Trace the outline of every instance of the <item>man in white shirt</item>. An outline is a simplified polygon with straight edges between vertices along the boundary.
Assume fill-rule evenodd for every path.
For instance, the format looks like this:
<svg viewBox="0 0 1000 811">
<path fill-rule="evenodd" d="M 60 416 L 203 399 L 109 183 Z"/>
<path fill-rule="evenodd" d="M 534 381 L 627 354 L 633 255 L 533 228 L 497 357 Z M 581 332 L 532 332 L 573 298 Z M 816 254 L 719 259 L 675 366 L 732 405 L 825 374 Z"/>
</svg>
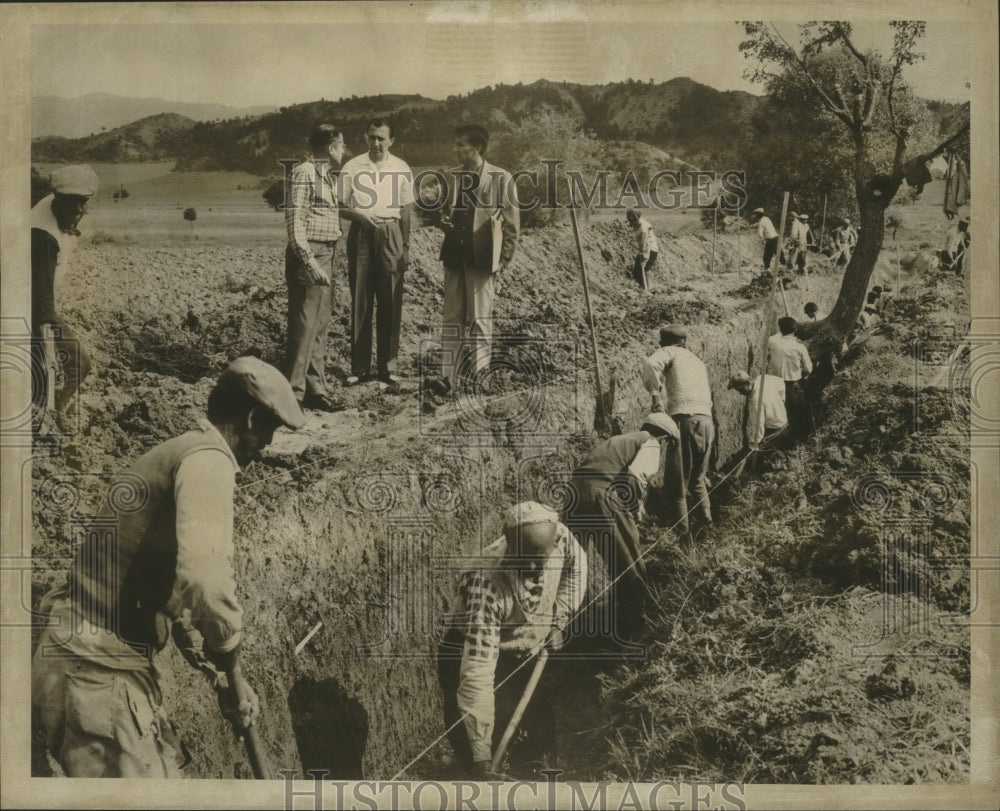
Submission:
<svg viewBox="0 0 1000 811">
<path fill-rule="evenodd" d="M 809 248 L 813 243 L 812 233 L 808 223 L 809 216 L 805 214 L 797 214 L 793 222 L 790 232 L 790 239 L 792 243 L 793 253 L 791 264 L 797 267 L 800 273 L 804 273 L 807 267 L 807 257 Z"/>
<path fill-rule="evenodd" d="M 379 118 L 369 121 L 366 135 L 369 151 L 348 161 L 341 172 L 341 216 L 351 222 L 347 243 L 349 285 L 352 292 L 352 343 L 351 374 L 345 382 L 353 386 L 371 374 L 373 304 L 377 308 L 376 324 L 378 380 L 384 385 L 398 382 L 397 366 L 403 293 L 403 278 L 408 262 L 408 249 L 413 203 L 411 170 L 405 162 L 388 152 L 394 141 L 391 121 Z"/>
<path fill-rule="evenodd" d="M 793 318 L 786 316 L 778 320 L 779 332 L 771 336 L 768 341 L 768 350 L 767 373 L 779 377 L 786 383 L 786 399 L 790 433 L 797 439 L 804 439 L 809 431 L 810 421 L 809 406 L 805 396 L 804 379 L 812 372 L 813 366 L 807 347 L 794 335 L 797 325 Z"/>
<path fill-rule="evenodd" d="M 771 262 L 777 252 L 778 240 L 778 234 L 772 222 L 764 213 L 764 208 L 756 208 L 751 215 L 751 224 L 755 224 L 757 228 L 757 233 L 764 243 L 763 266 L 765 271 L 769 271 Z"/>
<path fill-rule="evenodd" d="M 648 275 L 656 265 L 659 249 L 657 238 L 651 224 L 634 209 L 629 209 L 626 213 L 626 219 L 633 229 L 637 242 L 637 252 L 634 260 L 633 275 L 636 280 L 645 290 L 648 286 Z"/>
<path fill-rule="evenodd" d="M 712 519 L 707 483 L 707 475 L 711 451 L 715 437 L 712 396 L 706 366 L 686 345 L 687 330 L 680 325 L 672 324 L 660 330 L 660 348 L 647 358 L 642 367 L 643 383 L 652 396 L 652 411 L 664 411 L 675 421 L 681 433 L 676 452 L 668 453 L 664 478 L 665 499 L 669 505 L 670 517 L 682 538 L 690 539 L 688 514 L 689 498 L 694 518 L 705 526 L 711 525 Z"/>
<path fill-rule="evenodd" d="M 785 383 L 780 377 L 773 375 L 764 375 L 763 405 L 759 393 L 761 376 L 750 377 L 747 372 L 740 370 L 733 373 L 727 388 L 734 390 L 748 398 L 744 424 L 744 435 L 748 446 L 753 449 L 757 449 L 763 444 L 770 444 L 772 438 L 787 427 L 788 419 L 785 404 Z M 752 426 L 760 410 L 760 415 L 756 430 L 752 430 Z"/>
<path fill-rule="evenodd" d="M 831 257 L 832 261 L 839 266 L 845 265 L 850 262 L 854 248 L 857 242 L 857 232 L 851 225 L 849 220 L 845 218 L 842 222 L 840 226 L 833 231 L 832 237 L 834 248 L 834 252 Z"/>
</svg>

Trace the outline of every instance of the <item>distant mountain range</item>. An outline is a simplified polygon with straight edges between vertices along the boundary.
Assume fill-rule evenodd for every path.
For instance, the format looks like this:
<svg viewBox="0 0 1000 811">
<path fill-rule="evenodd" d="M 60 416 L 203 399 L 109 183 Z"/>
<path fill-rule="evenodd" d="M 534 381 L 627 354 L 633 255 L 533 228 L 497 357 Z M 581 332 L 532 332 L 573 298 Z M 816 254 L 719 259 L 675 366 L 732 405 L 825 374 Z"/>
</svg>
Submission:
<svg viewBox="0 0 1000 811">
<path fill-rule="evenodd" d="M 334 122 L 342 128 L 350 151 L 364 151 L 363 132 L 369 117 L 392 115 L 396 140 L 393 151 L 415 167 L 442 166 L 454 163 L 452 129 L 459 123 L 478 122 L 490 129 L 499 150 L 550 118 L 556 130 L 571 135 L 589 133 L 600 142 L 611 167 L 644 164 L 648 171 L 695 167 L 720 169 L 732 165 L 753 119 L 766 98 L 739 91 L 719 91 L 684 77 L 658 84 L 633 80 L 603 85 L 583 85 L 542 80 L 528 84 L 490 86 L 439 101 L 418 95 L 382 95 L 307 102 L 261 113 L 217 107 L 232 114 L 218 121 L 207 112 L 211 105 L 174 105 L 128 123 L 78 138 L 42 137 L 32 141 L 32 159 L 36 162 L 134 162 L 175 159 L 178 170 L 243 171 L 262 176 L 280 175 L 278 160 L 302 157 L 309 131 L 319 122 Z M 968 114 L 968 104 L 932 102 L 928 105 L 942 128 L 954 117 Z M 489 154 L 498 154 L 492 141 Z"/>
<path fill-rule="evenodd" d="M 74 139 L 96 134 L 160 113 L 172 113 L 198 121 L 210 121 L 263 114 L 276 110 L 274 106 L 239 108 L 221 104 L 171 102 L 163 99 L 126 97 L 103 93 L 94 93 L 70 99 L 53 96 L 39 96 L 32 99 L 31 137 L 54 136 Z"/>
<path fill-rule="evenodd" d="M 331 121 L 342 127 L 351 150 L 363 149 L 364 122 L 376 115 L 392 115 L 398 133 L 394 151 L 415 166 L 441 165 L 453 162 L 451 131 L 458 122 L 481 122 L 496 135 L 516 133 L 519 122 L 546 109 L 603 140 L 622 142 L 642 142 L 668 154 L 672 162 L 700 165 L 725 159 L 734 147 L 761 98 L 741 91 L 721 92 L 685 77 L 658 84 L 634 81 L 592 86 L 540 80 L 532 84 L 500 85 L 437 101 L 418 95 L 383 95 L 308 102 L 254 115 L 243 110 L 220 121 L 207 121 L 174 105 L 169 108 L 173 115 L 154 115 L 73 139 L 40 136 L 32 141 L 32 158 L 41 162 L 178 160 L 178 169 L 241 170 L 264 175 L 276 174 L 278 159 L 301 156 L 306 135 L 316 122 Z"/>
</svg>

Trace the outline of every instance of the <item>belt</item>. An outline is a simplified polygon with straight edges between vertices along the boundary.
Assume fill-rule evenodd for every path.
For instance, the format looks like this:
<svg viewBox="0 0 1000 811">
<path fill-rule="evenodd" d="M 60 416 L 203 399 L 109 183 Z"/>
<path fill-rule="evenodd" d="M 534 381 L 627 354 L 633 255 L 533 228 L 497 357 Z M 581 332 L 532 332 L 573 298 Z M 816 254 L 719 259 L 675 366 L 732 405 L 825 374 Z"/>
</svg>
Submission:
<svg viewBox="0 0 1000 811">
<path fill-rule="evenodd" d="M 679 413 L 669 415 L 675 420 L 681 419 L 685 419 L 697 417 L 703 417 L 710 418 L 710 415 L 704 414 L 697 414 Z"/>
</svg>

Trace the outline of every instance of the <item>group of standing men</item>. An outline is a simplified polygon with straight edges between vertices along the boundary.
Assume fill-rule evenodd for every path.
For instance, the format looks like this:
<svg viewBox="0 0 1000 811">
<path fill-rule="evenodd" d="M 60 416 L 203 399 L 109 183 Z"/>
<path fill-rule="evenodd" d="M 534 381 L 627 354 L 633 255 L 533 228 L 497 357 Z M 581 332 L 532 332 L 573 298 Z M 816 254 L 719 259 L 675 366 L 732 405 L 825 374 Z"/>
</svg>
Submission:
<svg viewBox="0 0 1000 811">
<path fill-rule="evenodd" d="M 304 407 L 332 410 L 324 373 L 326 334 L 331 313 L 335 247 L 342 235 L 340 219 L 350 222 L 346 243 L 351 304 L 351 372 L 344 385 L 354 386 L 375 376 L 383 387 L 399 382 L 397 371 L 404 285 L 414 213 L 413 175 L 408 165 L 389 151 L 395 140 L 389 119 L 371 119 L 366 132 L 368 151 L 341 164 L 345 149 L 343 134 L 331 124 L 320 125 L 310 137 L 311 157 L 293 168 L 285 208 L 289 244 L 286 256 L 286 276 L 289 292 L 289 322 L 286 370 L 297 398 Z M 448 186 L 437 225 L 445 234 L 440 255 L 445 271 L 442 325 L 442 378 L 449 389 L 458 377 L 466 378 L 489 367 L 496 278 L 512 259 L 519 235 L 519 212 L 512 175 L 485 161 L 489 135 L 483 127 L 470 124 L 456 128 L 454 149 L 460 165 L 447 171 Z M 376 346 L 376 373 L 372 374 L 373 317 Z"/>
</svg>

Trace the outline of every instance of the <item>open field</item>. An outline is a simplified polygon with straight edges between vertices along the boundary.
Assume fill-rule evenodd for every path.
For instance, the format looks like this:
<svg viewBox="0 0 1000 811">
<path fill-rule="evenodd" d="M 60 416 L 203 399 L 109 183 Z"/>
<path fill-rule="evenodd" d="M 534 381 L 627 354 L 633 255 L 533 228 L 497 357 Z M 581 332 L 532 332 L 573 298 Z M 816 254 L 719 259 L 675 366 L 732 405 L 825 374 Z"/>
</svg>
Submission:
<svg viewBox="0 0 1000 811">
<path fill-rule="evenodd" d="M 879 636 L 883 609 L 923 598 L 931 619 L 968 610 L 967 580 L 936 579 L 928 593 L 882 593 L 880 525 L 850 497 L 864 475 L 892 470 L 947 474 L 955 498 L 931 520 L 941 554 L 961 554 L 969 542 L 968 456 L 961 419 L 935 366 L 914 380 L 913 339 L 935 324 L 950 351 L 968 320 L 962 281 L 909 263 L 925 243 L 937 247 L 945 226 L 931 186 L 922 202 L 897 209 L 902 270 L 889 240 L 873 281 L 894 280 L 898 316 L 883 329 L 856 343 L 828 393 L 818 436 L 792 456 L 787 469 L 732 479 L 717 495 L 718 526 L 711 540 L 683 556 L 670 529 L 653 514 L 642 527 L 661 604 L 645 616 L 644 660 L 557 661 L 560 754 L 555 765 L 576 779 L 696 779 L 815 783 L 960 782 L 969 780 L 969 658 L 967 628 L 950 627 L 936 640 Z M 349 296 L 341 247 L 326 365 L 341 411 L 310 414 L 302 432 L 286 432 L 237 480 L 235 565 L 248 625 L 243 667 L 262 700 L 262 734 L 278 769 L 327 768 L 330 778 L 389 779 L 441 731 L 441 701 L 431 654 L 441 617 L 455 602 L 454 573 L 437 560 L 474 553 L 498 534 L 500 510 L 523 497 L 555 502 L 561 481 L 596 440 L 593 365 L 571 228 L 562 224 L 525 233 L 498 295 L 495 356 L 501 360 L 474 391 L 453 399 L 436 394 L 442 281 L 437 230 L 414 233 L 404 301 L 400 391 L 341 387 L 349 362 Z M 62 578 L 72 550 L 75 514 L 44 494 L 68 479 L 80 489 L 80 513 L 94 510 L 111 473 L 156 443 L 185 429 L 202 408 L 213 379 L 231 358 L 250 347 L 279 365 L 285 348 L 284 218 L 267 208 L 247 176 L 191 177 L 130 168 L 127 202 L 94 201 L 63 301 L 67 319 L 91 352 L 94 368 L 81 393 L 78 429 L 34 465 L 34 601 Z M 720 473 L 742 456 L 742 398 L 725 388 L 729 373 L 752 362 L 763 338 L 767 285 L 755 284 L 762 247 L 754 234 L 719 234 L 712 272 L 712 233 L 699 229 L 695 211 L 651 216 L 661 236 L 662 257 L 645 293 L 628 276 L 633 241 L 619 214 L 593 216 L 582 228 L 605 390 L 615 381 L 615 412 L 631 430 L 650 402 L 636 375 L 637 363 L 655 348 L 659 326 L 675 320 L 690 324 L 690 345 L 708 364 L 720 421 Z M 247 765 L 207 687 L 171 646 L 158 657 L 170 714 L 195 756 L 193 776 L 248 776 Z M 793 278 L 787 304 L 795 316 L 810 298 L 827 312 L 837 297 L 840 271 L 816 256 L 812 275 Z M 445 743 L 407 772 L 408 777 L 453 777 Z M 324 628 L 298 656 L 293 647 L 319 619 Z M 918 437 L 909 429 L 918 397 L 926 420 Z M 941 641 L 954 656 L 909 656 Z M 36 738 L 34 773 L 50 769 Z M 531 777 L 538 764 L 514 764 L 511 772 Z M 924 510 L 916 494 L 906 491 L 908 509 Z M 181 217 L 189 205 L 199 212 L 193 226 Z"/>
</svg>

